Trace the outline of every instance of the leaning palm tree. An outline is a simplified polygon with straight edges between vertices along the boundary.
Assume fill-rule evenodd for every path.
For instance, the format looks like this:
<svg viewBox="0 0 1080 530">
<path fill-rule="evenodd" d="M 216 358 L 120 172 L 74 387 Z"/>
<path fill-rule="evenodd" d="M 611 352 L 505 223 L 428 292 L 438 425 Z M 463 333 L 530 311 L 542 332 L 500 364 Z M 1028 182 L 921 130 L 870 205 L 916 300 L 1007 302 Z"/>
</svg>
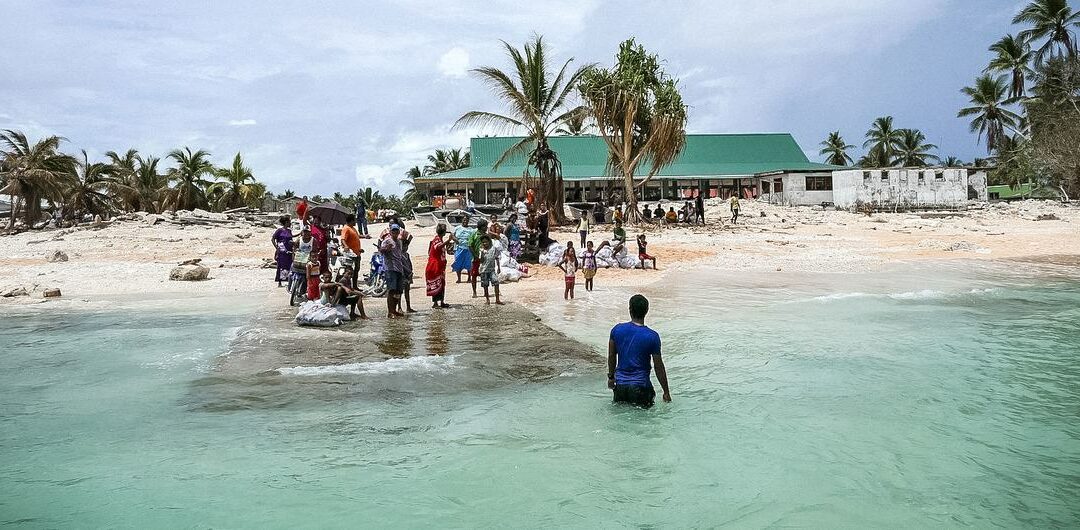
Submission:
<svg viewBox="0 0 1080 530">
<path fill-rule="evenodd" d="M 874 158 L 879 161 L 885 161 L 885 166 L 895 158 L 895 146 L 900 138 L 900 134 L 898 130 L 893 127 L 893 116 L 878 117 L 873 123 L 872 126 L 866 133 L 866 140 L 862 146 L 869 149 L 868 153 L 874 153 Z"/>
<path fill-rule="evenodd" d="M 173 150 L 168 155 L 178 166 L 168 169 L 166 174 L 171 185 L 164 193 L 164 204 L 165 208 L 182 209 L 192 209 L 207 206 L 207 190 L 213 183 L 206 178 L 215 174 L 215 169 L 209 160 L 209 153 L 204 150 L 193 151 L 186 146 L 183 150 Z"/>
<path fill-rule="evenodd" d="M 677 81 L 666 75 L 657 56 L 648 52 L 632 38 L 622 43 L 616 56 L 616 63 L 611 69 L 591 68 L 581 78 L 579 90 L 609 149 L 608 165 L 611 173 L 622 181 L 627 206 L 626 221 L 640 222 L 636 189 L 645 185 L 662 169 L 675 161 L 685 145 L 687 110 L 677 86 Z M 639 167 L 647 168 L 646 174 L 640 180 L 636 179 Z"/>
<path fill-rule="evenodd" d="M 526 177 L 530 167 L 535 169 L 540 179 L 538 200 L 550 204 L 557 223 L 565 221 L 563 206 L 564 188 L 558 154 L 550 148 L 549 138 L 557 127 L 570 116 L 581 112 L 580 107 L 570 107 L 569 98 L 571 92 L 588 66 L 583 66 L 568 72 L 572 58 L 566 61 L 553 77 L 542 37 L 537 35 L 520 50 L 503 41 L 505 50 L 514 68 L 508 73 L 494 67 L 482 67 L 473 70 L 491 89 L 494 94 L 505 103 L 508 110 L 506 114 L 483 111 L 470 111 L 461 116 L 455 125 L 473 125 L 523 133 L 523 138 L 505 151 L 494 163 L 493 170 L 514 156 L 521 155 L 527 160 L 525 171 Z"/>
<path fill-rule="evenodd" d="M 425 175 L 425 172 L 418 166 L 412 166 L 406 173 L 404 178 L 400 180 L 398 184 L 404 188 L 407 194 L 410 191 L 415 189 L 415 182 L 417 178 Z"/>
<path fill-rule="evenodd" d="M 247 206 L 257 202 L 261 197 L 264 190 L 256 189 L 257 182 L 250 169 L 244 165 L 240 152 L 235 155 L 231 166 L 227 168 L 221 168 L 214 172 L 219 181 L 212 184 L 207 188 L 207 193 L 216 199 L 214 206 L 219 210 L 224 210 Z"/>
<path fill-rule="evenodd" d="M 1020 32 L 1018 36 L 1024 41 L 1031 42 L 1046 39 L 1035 52 L 1034 59 L 1036 65 L 1041 64 L 1047 59 L 1056 56 L 1076 56 L 1077 49 L 1073 27 L 1080 26 L 1080 12 L 1073 12 L 1067 0 L 1033 0 L 1013 18 L 1013 24 L 1030 24 L 1030 28 Z"/>
<path fill-rule="evenodd" d="M 24 212 L 24 222 L 31 227 L 41 215 L 41 204 L 43 200 L 55 203 L 62 200 L 65 188 L 71 180 L 75 158 L 58 151 L 62 138 L 57 136 L 46 137 L 31 145 L 24 133 L 5 129 L 0 135 L 0 157 L 3 161 L 0 177 L 5 184 L 0 193 L 11 195 L 11 207 L 9 228 L 14 228 L 16 214 L 21 206 Z"/>
<path fill-rule="evenodd" d="M 1013 99 L 1017 99 L 1023 97 L 1026 87 L 1026 79 L 1033 74 L 1030 64 L 1032 60 L 1032 54 L 1029 43 L 1010 34 L 1003 37 L 988 49 L 996 54 L 983 73 L 1003 73 L 1011 75 L 1011 79 L 1009 96 Z"/>
<path fill-rule="evenodd" d="M 958 113 L 958 117 L 966 117 L 973 116 L 970 126 L 971 132 L 978 132 L 978 137 L 980 141 L 985 133 L 988 153 L 994 151 L 1006 136 L 1005 130 L 1009 129 L 1015 132 L 1019 126 L 1021 117 L 1006 107 L 1012 101 L 1005 98 L 1007 89 L 1004 76 L 996 76 L 984 75 L 977 78 L 974 87 L 964 87 L 961 91 L 970 98 L 971 105 L 961 109 Z"/>
<path fill-rule="evenodd" d="M 925 135 L 917 129 L 899 129 L 899 139 L 895 146 L 896 157 L 892 164 L 903 167 L 923 167 L 932 162 L 940 161 L 938 157 L 930 153 L 931 150 L 937 149 L 937 145 L 927 143 Z"/>
<path fill-rule="evenodd" d="M 93 163 L 89 162 L 87 152 L 83 149 L 81 159 L 76 161 L 73 177 L 64 192 L 64 216 L 77 221 L 84 215 L 107 217 L 122 207 L 123 198 L 133 190 L 118 177 L 114 175 L 110 164 L 98 162 Z"/>
<path fill-rule="evenodd" d="M 819 143 L 822 147 L 818 154 L 826 157 L 826 163 L 839 166 L 847 166 L 854 161 L 847 151 L 855 148 L 855 146 L 847 144 L 841 136 L 839 131 L 835 131 L 830 133 L 827 139 Z"/>
</svg>

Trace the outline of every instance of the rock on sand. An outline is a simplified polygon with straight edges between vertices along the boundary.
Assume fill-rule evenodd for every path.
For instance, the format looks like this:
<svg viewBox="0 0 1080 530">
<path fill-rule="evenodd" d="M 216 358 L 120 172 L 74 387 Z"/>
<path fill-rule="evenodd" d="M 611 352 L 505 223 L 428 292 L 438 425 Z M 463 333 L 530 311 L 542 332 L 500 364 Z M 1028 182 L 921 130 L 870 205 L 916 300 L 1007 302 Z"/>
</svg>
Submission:
<svg viewBox="0 0 1080 530">
<path fill-rule="evenodd" d="M 65 252 L 61 250 L 54 250 L 46 255 L 45 260 L 50 263 L 59 262 L 66 262 L 69 260 L 69 256 Z"/>
<path fill-rule="evenodd" d="M 174 267 L 170 273 L 170 280 L 179 281 L 201 281 L 207 279 L 210 271 L 208 267 L 197 264 L 187 264 Z"/>
</svg>

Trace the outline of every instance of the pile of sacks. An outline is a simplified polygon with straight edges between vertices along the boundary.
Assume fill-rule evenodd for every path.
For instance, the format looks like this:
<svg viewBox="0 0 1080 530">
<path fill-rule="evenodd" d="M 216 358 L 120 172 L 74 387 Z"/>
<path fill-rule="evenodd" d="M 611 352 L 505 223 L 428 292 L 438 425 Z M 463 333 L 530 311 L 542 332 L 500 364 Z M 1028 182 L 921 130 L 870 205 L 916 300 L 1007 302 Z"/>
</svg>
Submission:
<svg viewBox="0 0 1080 530">
<path fill-rule="evenodd" d="M 509 255 L 507 238 L 503 236 L 498 240 L 493 240 L 492 245 L 493 249 L 499 250 L 499 260 L 500 270 L 498 277 L 500 283 L 519 281 L 522 276 L 519 264 L 516 260 Z"/>
<path fill-rule="evenodd" d="M 612 241 L 596 253 L 597 268 L 617 268 L 628 269 L 640 267 L 641 263 L 636 255 L 630 255 L 627 250 L 631 243 L 626 243 L 617 256 L 612 253 L 617 241 Z M 556 242 L 551 244 L 545 251 L 540 254 L 539 261 L 541 265 L 558 266 L 566 249 L 565 245 Z M 582 249 L 575 249 L 580 264 Z M 645 264 L 645 268 L 651 268 L 653 262 L 649 261 Z"/>
<path fill-rule="evenodd" d="M 308 301 L 302 303 L 295 318 L 296 323 L 301 326 L 333 327 L 339 326 L 344 322 L 349 320 L 349 310 L 344 306 L 332 306 L 324 304 L 318 301 Z"/>
</svg>

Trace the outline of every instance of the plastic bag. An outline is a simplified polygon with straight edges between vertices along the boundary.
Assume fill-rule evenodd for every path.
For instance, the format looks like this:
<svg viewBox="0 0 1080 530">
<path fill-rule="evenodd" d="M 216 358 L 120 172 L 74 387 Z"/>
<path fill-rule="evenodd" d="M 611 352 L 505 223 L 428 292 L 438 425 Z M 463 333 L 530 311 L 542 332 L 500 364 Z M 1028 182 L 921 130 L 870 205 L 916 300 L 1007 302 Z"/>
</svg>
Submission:
<svg viewBox="0 0 1080 530">
<path fill-rule="evenodd" d="M 349 319 L 349 312 L 347 308 L 343 306 L 332 306 L 324 304 L 318 301 L 308 301 L 301 304 L 295 319 L 296 323 L 302 326 L 333 327 L 341 325 L 343 322 Z"/>
</svg>

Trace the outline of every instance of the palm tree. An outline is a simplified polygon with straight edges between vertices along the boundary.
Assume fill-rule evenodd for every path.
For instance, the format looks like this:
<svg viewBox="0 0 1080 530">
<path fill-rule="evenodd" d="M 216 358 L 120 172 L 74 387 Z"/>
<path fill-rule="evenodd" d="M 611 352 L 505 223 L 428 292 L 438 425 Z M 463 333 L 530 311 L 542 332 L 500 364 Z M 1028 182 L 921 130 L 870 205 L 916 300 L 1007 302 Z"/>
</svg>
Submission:
<svg viewBox="0 0 1080 530">
<path fill-rule="evenodd" d="M 869 149 L 867 156 L 876 161 L 886 161 L 883 165 L 878 167 L 886 167 L 895 157 L 895 147 L 900 138 L 900 134 L 898 130 L 893 127 L 893 116 L 878 117 L 873 123 L 872 126 L 866 133 L 866 140 L 862 146 Z"/>
<path fill-rule="evenodd" d="M 100 216 L 105 217 L 122 207 L 121 199 L 130 192 L 131 188 L 122 182 L 121 177 L 113 175 L 111 164 L 97 162 L 89 163 L 87 152 L 83 149 L 81 160 L 75 161 L 73 177 L 64 192 L 64 207 L 65 217 L 72 218 L 77 222 L 83 215 Z"/>
<path fill-rule="evenodd" d="M 145 158 L 140 156 L 137 160 L 133 186 L 134 190 L 130 195 L 133 199 L 130 204 L 134 211 L 148 211 L 156 213 L 160 212 L 162 208 L 162 197 L 168 186 L 168 179 L 158 171 L 159 158 L 150 156 Z"/>
<path fill-rule="evenodd" d="M 590 68 L 582 77 L 578 87 L 609 149 L 609 169 L 622 180 L 627 206 L 627 221 L 640 222 L 636 188 L 647 184 L 660 170 L 674 162 L 685 145 L 685 126 L 687 119 L 687 109 L 678 90 L 677 81 L 666 75 L 657 56 L 649 53 L 632 38 L 621 43 L 613 69 Z M 646 175 L 637 183 L 636 176 L 640 165 L 648 168 Z"/>
<path fill-rule="evenodd" d="M 1015 100 L 1024 96 L 1027 77 L 1033 74 L 1030 64 L 1032 59 L 1032 54 L 1029 43 L 1010 34 L 1003 37 L 988 49 L 996 54 L 983 73 L 1005 73 L 1011 75 L 1010 91 L 1009 96 Z"/>
<path fill-rule="evenodd" d="M 108 151 L 105 156 L 110 160 L 106 169 L 107 173 L 120 183 L 126 186 L 128 191 L 121 198 L 121 207 L 136 211 L 139 209 L 135 203 L 137 199 L 133 194 L 136 188 L 135 183 L 135 178 L 136 168 L 138 161 L 138 153 L 136 149 L 132 148 L 121 155 L 114 151 Z"/>
<path fill-rule="evenodd" d="M 896 158 L 893 165 L 904 167 L 923 167 L 940 159 L 928 151 L 938 148 L 935 144 L 926 143 L 926 137 L 922 132 L 916 129 L 899 129 L 899 140 L 895 146 Z"/>
<path fill-rule="evenodd" d="M 193 151 L 188 146 L 181 150 L 177 149 L 170 152 L 168 156 L 176 162 L 176 167 L 168 169 L 166 174 L 172 186 L 165 191 L 164 198 L 165 207 L 177 209 L 192 209 L 206 206 L 208 204 L 206 191 L 213 183 L 205 178 L 214 175 L 215 169 L 208 159 L 210 155 L 206 150 Z"/>
<path fill-rule="evenodd" d="M 497 168 L 514 155 L 526 155 L 526 176 L 530 167 L 535 168 L 540 178 L 538 199 L 551 205 L 556 223 L 565 221 L 563 206 L 564 188 L 558 154 L 550 148 L 548 139 L 555 129 L 570 116 L 582 112 L 579 107 L 567 108 L 569 95 L 588 66 L 582 66 L 568 73 L 572 58 L 566 61 L 556 74 L 552 77 L 542 37 L 537 35 L 520 50 L 503 41 L 504 48 L 514 67 L 510 74 L 494 67 L 482 67 L 473 70 L 491 89 L 495 96 L 506 104 L 509 112 L 505 114 L 482 111 L 470 111 L 461 116 L 455 125 L 469 125 L 524 132 L 524 137 L 504 152 L 495 162 L 493 168 Z"/>
<path fill-rule="evenodd" d="M 1058 56 L 1075 56 L 1077 49 L 1074 36 L 1071 27 L 1080 26 L 1080 12 L 1073 12 L 1066 0 L 1033 0 L 1013 18 L 1013 24 L 1031 24 L 1030 28 L 1020 32 L 1018 37 L 1027 42 L 1031 42 L 1046 39 L 1044 43 L 1038 48 L 1034 55 L 1035 63 L 1040 64 L 1049 57 Z"/>
<path fill-rule="evenodd" d="M 278 196 L 278 198 L 283 200 L 292 198 L 296 196 L 294 190 L 289 189 L 285 189 L 283 193 L 282 194 Z"/>
<path fill-rule="evenodd" d="M 563 136 L 579 136 L 587 134 L 593 129 L 593 124 L 588 121 L 588 114 L 583 112 L 574 114 L 565 119 L 555 132 L 556 135 Z"/>
<path fill-rule="evenodd" d="M 217 169 L 213 174 L 220 180 L 207 187 L 207 193 L 215 199 L 214 205 L 219 210 L 224 210 L 252 205 L 261 200 L 264 189 L 260 191 L 256 186 L 257 182 L 250 169 L 244 165 L 242 155 L 238 152 L 234 157 L 231 167 Z"/>
<path fill-rule="evenodd" d="M 965 163 L 957 157 L 953 156 L 949 156 L 942 161 L 942 165 L 949 168 L 964 167 Z"/>
<path fill-rule="evenodd" d="M 1005 97 L 1007 89 L 1003 76 L 993 77 L 987 74 L 977 78 L 973 87 L 964 87 L 961 91 L 970 98 L 971 106 L 963 108 L 958 112 L 958 117 L 974 116 L 970 125 L 971 132 L 978 132 L 979 140 L 985 133 L 988 153 L 994 151 L 1004 138 L 1006 128 L 1016 131 L 1021 119 L 1019 115 L 1005 107 L 1010 103 Z"/>
<path fill-rule="evenodd" d="M 438 149 L 432 155 L 428 155 L 429 164 L 424 167 L 423 174 L 430 175 L 442 173 L 464 168 L 469 166 L 471 159 L 470 155 L 467 151 L 462 154 L 462 148 L 457 148 L 448 150 Z"/>
<path fill-rule="evenodd" d="M 857 165 L 862 168 L 882 168 L 890 166 L 890 160 L 884 158 L 884 154 L 881 150 L 875 149 L 871 149 L 858 160 Z"/>
<path fill-rule="evenodd" d="M 41 215 L 41 201 L 46 200 L 55 203 L 62 200 L 65 188 L 71 180 L 75 158 L 58 151 L 62 138 L 57 136 L 46 137 L 31 145 L 24 133 L 5 129 L 0 135 L 0 154 L 3 161 L 1 175 L 5 187 L 0 192 L 11 196 L 11 208 L 9 228 L 14 228 L 15 218 L 21 202 L 24 212 L 24 222 L 31 227 Z"/>
<path fill-rule="evenodd" d="M 822 147 L 818 154 L 826 157 L 826 163 L 839 166 L 846 166 L 853 162 L 853 160 L 847 151 L 856 147 L 848 144 L 842 139 L 839 131 L 835 131 L 830 133 L 827 139 L 819 143 Z"/>
</svg>

